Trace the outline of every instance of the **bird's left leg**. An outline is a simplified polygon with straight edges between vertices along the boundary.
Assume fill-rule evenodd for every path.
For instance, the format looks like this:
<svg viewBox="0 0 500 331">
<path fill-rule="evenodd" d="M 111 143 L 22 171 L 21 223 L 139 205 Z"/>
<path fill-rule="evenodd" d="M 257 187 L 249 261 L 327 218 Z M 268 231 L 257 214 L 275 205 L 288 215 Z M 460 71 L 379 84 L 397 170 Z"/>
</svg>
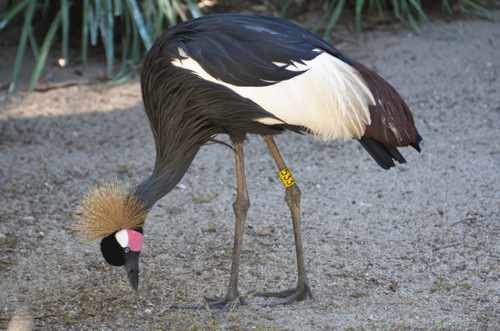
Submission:
<svg viewBox="0 0 500 331">
<path fill-rule="evenodd" d="M 272 292 L 262 291 L 254 293 L 255 296 L 272 297 L 278 297 L 282 299 L 270 302 L 265 302 L 263 306 L 269 306 L 273 307 L 282 304 L 287 304 L 297 300 L 304 300 L 310 297 L 314 300 L 315 298 L 313 294 L 311 286 L 307 279 L 306 275 L 303 250 L 301 237 L 300 224 L 300 202 L 301 192 L 290 173 L 284 162 L 272 136 L 269 135 L 264 138 L 278 167 L 284 184 L 286 188 L 285 200 L 290 208 L 292 218 L 294 231 L 296 250 L 298 274 L 298 282 L 296 288 L 277 292 Z"/>
<path fill-rule="evenodd" d="M 207 307 L 210 309 L 219 309 L 212 315 L 216 318 L 223 314 L 228 312 L 239 304 L 247 305 L 246 296 L 239 293 L 238 288 L 239 262 L 241 253 L 244 224 L 250 204 L 247 188 L 245 175 L 243 155 L 243 142 L 235 142 L 234 143 L 235 158 L 237 181 L 237 197 L 233 204 L 233 208 L 235 215 L 235 229 L 232 262 L 228 291 L 225 297 L 221 299 L 209 297 L 205 297 L 206 304 L 193 306 L 171 306 L 171 308 L 190 309 L 197 309 Z"/>
</svg>

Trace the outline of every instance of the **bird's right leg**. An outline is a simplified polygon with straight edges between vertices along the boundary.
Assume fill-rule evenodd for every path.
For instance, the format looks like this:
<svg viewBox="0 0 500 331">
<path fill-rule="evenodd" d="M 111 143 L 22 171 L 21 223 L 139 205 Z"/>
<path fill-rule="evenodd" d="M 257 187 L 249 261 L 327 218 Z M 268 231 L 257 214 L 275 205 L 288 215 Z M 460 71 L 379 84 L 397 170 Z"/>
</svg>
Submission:
<svg viewBox="0 0 500 331">
<path fill-rule="evenodd" d="M 295 239 L 297 261 L 298 277 L 297 287 L 292 289 L 276 292 L 261 291 L 254 293 L 255 296 L 272 297 L 277 297 L 282 299 L 264 303 L 264 306 L 269 306 L 273 307 L 278 305 L 291 303 L 297 300 L 303 300 L 310 297 L 314 300 L 315 298 L 313 294 L 311 286 L 307 279 L 306 275 L 303 250 L 300 227 L 300 204 L 301 192 L 290 174 L 288 184 L 285 177 L 283 182 L 286 188 L 285 200 L 288 205 L 291 212 Z M 289 172 L 272 136 L 263 136 L 271 152 L 281 174 Z"/>
<path fill-rule="evenodd" d="M 184 306 L 171 306 L 171 308 L 190 309 L 199 309 L 205 307 L 212 309 L 219 309 L 212 315 L 216 318 L 225 313 L 227 313 L 239 304 L 247 305 L 246 296 L 240 294 L 238 289 L 239 263 L 241 253 L 244 224 L 250 204 L 247 188 L 245 175 L 243 153 L 243 142 L 234 142 L 235 159 L 237 180 L 237 197 L 233 204 L 233 208 L 235 215 L 235 229 L 232 262 L 228 291 L 225 298 L 219 299 L 220 298 L 205 297 L 206 305 Z"/>
</svg>

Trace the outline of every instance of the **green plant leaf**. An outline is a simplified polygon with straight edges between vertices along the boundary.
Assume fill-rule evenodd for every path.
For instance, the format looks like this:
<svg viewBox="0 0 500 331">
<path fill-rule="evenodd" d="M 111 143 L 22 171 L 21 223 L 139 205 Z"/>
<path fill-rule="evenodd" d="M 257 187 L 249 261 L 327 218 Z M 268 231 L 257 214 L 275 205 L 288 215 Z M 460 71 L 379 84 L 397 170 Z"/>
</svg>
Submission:
<svg viewBox="0 0 500 331">
<path fill-rule="evenodd" d="M 361 33 L 361 17 L 362 9 L 364 2 L 364 0 L 358 0 L 356 1 L 355 14 L 355 22 L 356 34 L 358 39 Z"/>
<path fill-rule="evenodd" d="M 90 7 L 89 0 L 83 0 L 82 17 L 82 41 L 81 54 L 82 68 L 85 72 L 87 65 L 88 52 L 89 24 L 89 15 Z"/>
<path fill-rule="evenodd" d="M 294 0 L 285 0 L 283 1 L 282 2 L 282 8 L 281 8 L 279 16 L 282 18 L 285 18 L 287 11 L 289 7 L 293 1 Z"/>
<path fill-rule="evenodd" d="M 324 34 L 324 38 L 327 39 L 336 23 L 337 22 L 344 7 L 345 1 L 346 0 L 339 0 L 331 17 L 329 21 Z"/>
<path fill-rule="evenodd" d="M 190 10 L 191 14 L 194 17 L 192 18 L 197 18 L 203 16 L 197 5 L 197 3 L 191 0 L 184 0 L 187 4 Z"/>
<path fill-rule="evenodd" d="M 399 8 L 399 0 L 393 0 L 393 8 L 395 17 L 399 19 L 403 19 L 401 17 L 401 14 Z"/>
<path fill-rule="evenodd" d="M 122 7 L 121 0 L 114 0 L 113 5 L 113 12 L 114 16 L 120 16 L 122 13 Z"/>
<path fill-rule="evenodd" d="M 26 7 L 31 0 L 24 0 L 6 13 L 5 14 L 3 18 L 0 22 L 0 30 L 1 30 L 7 26 L 10 20 L 18 14 L 22 9 Z"/>
<path fill-rule="evenodd" d="M 175 9 L 177 13 L 181 18 L 182 21 L 186 21 L 188 19 L 181 5 L 181 2 L 178 0 L 172 0 L 173 2 L 173 6 Z"/>
<path fill-rule="evenodd" d="M 111 0 L 103 0 L 102 5 L 103 5 L 101 13 L 103 17 L 103 22 L 104 23 L 100 24 L 101 34 L 106 54 L 106 74 L 108 79 L 111 79 L 113 76 L 114 54 L 114 18 L 112 8 Z"/>
<path fill-rule="evenodd" d="M 158 0 L 158 6 L 163 13 L 166 18 L 169 25 L 170 26 L 176 25 L 177 23 L 177 14 L 176 14 L 173 6 L 170 0 Z"/>
<path fill-rule="evenodd" d="M 152 44 L 148 30 L 147 30 L 143 20 L 141 12 L 137 3 L 135 0 L 126 0 L 127 5 L 130 12 L 132 13 L 133 19 L 134 24 L 137 26 L 145 47 L 147 51 L 151 48 Z"/>
<path fill-rule="evenodd" d="M 419 15 L 419 19 L 422 20 L 427 20 L 427 18 L 422 8 L 419 0 L 409 0 L 409 1 L 417 11 Z"/>
<path fill-rule="evenodd" d="M 61 24 L 62 14 L 61 10 L 59 10 L 56 16 L 52 22 L 46 35 L 40 51 L 40 57 L 36 64 L 34 71 L 31 77 L 27 93 L 30 93 L 35 87 L 38 79 L 43 69 L 50 50 L 50 47 L 53 41 L 54 36 L 58 29 Z"/>
<path fill-rule="evenodd" d="M 25 13 L 23 25 L 16 55 L 11 82 L 9 88 L 8 93 L 9 97 L 13 92 L 15 88 L 15 85 L 17 81 L 19 72 L 24 55 L 26 45 L 28 36 L 31 28 L 31 22 L 36 2 L 36 0 L 30 0 Z"/>
<path fill-rule="evenodd" d="M 61 0 L 62 25 L 62 57 L 64 60 L 66 64 L 68 60 L 68 47 L 69 25 L 69 9 L 70 5 L 68 1 L 69 0 Z"/>
<path fill-rule="evenodd" d="M 442 7 L 447 13 L 451 15 L 452 13 L 451 7 L 448 1 L 449 0 L 442 0 Z"/>
<path fill-rule="evenodd" d="M 100 8 L 100 1 L 96 0 L 95 2 L 97 6 L 93 6 L 92 3 L 89 3 L 88 18 L 89 29 L 90 35 L 90 39 L 91 45 L 95 46 L 97 45 L 98 29 L 98 23 L 99 17 L 98 12 L 99 12 L 98 8 Z"/>
<path fill-rule="evenodd" d="M 491 11 L 490 11 L 476 3 L 472 1 L 468 0 L 459 0 L 460 3 L 463 9 L 464 8 L 467 6 L 469 6 L 477 10 L 482 12 L 491 18 L 494 16 Z"/>
</svg>

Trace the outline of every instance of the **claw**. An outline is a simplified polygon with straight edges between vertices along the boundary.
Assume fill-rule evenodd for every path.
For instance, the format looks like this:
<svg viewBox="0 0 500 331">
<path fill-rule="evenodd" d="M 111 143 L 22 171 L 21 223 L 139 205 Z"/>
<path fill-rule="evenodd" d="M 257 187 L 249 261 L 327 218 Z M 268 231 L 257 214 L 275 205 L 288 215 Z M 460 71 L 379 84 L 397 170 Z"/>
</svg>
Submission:
<svg viewBox="0 0 500 331">
<path fill-rule="evenodd" d="M 213 297 L 203 297 L 205 304 L 195 305 L 190 306 L 174 305 L 170 306 L 171 309 L 185 309 L 196 310 L 206 308 L 211 311 L 214 310 L 218 310 L 212 313 L 213 318 L 217 319 L 223 314 L 228 313 L 238 306 L 241 305 L 249 305 L 246 299 L 246 295 L 240 295 L 233 299 L 227 297 L 222 299 Z"/>
<path fill-rule="evenodd" d="M 267 301 L 263 303 L 262 307 L 273 307 L 284 304 L 289 304 L 295 301 L 301 301 L 310 298 L 316 301 L 315 297 L 313 293 L 311 284 L 305 279 L 302 284 L 298 285 L 295 289 L 290 289 L 282 291 L 276 292 L 265 291 L 253 292 L 253 296 L 268 297 L 276 297 L 281 299 L 273 301 Z"/>
</svg>

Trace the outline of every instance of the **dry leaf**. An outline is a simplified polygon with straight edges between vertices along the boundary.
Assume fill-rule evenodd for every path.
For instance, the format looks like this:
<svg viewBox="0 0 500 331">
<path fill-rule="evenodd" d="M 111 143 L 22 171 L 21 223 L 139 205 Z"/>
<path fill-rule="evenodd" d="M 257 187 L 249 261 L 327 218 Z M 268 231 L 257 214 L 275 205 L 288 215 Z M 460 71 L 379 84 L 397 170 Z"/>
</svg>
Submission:
<svg viewBox="0 0 500 331">
<path fill-rule="evenodd" d="M 269 227 L 265 227 L 265 228 L 261 230 L 258 234 L 260 236 L 265 236 L 270 234 L 271 233 L 271 229 Z"/>
</svg>

